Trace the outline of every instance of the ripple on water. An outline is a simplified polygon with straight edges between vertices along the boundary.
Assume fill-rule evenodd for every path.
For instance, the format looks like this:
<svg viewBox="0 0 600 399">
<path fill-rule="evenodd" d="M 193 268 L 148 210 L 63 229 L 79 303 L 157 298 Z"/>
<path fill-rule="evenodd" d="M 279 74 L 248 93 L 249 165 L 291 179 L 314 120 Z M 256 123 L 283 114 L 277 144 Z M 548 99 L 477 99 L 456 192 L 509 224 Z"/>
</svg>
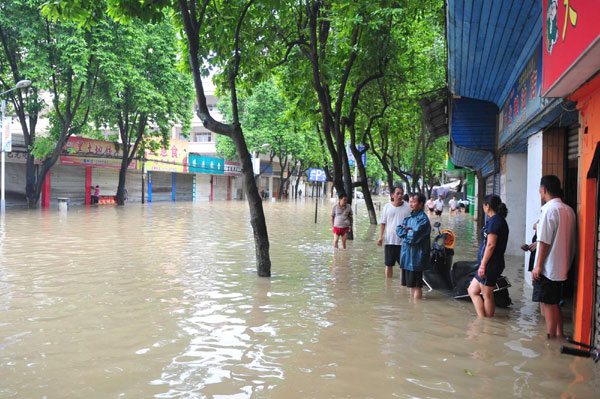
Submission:
<svg viewBox="0 0 600 399">
<path fill-rule="evenodd" d="M 546 344 L 537 307 L 529 301 L 530 289 L 522 284 L 522 258 L 507 258 L 514 308 L 500 311 L 494 320 L 476 320 L 471 303 L 453 300 L 437 292 L 425 293 L 425 300 L 412 304 L 395 271 L 393 280 L 384 280 L 383 249 L 376 246 L 378 226 L 370 226 L 362 204 L 357 215 L 357 239 L 348 243 L 348 250 L 332 250 L 328 201 L 319 203 L 319 223 L 314 223 L 314 201 L 264 203 L 271 243 L 272 279 L 255 277 L 254 244 L 246 202 L 127 205 L 123 210 L 112 207 L 72 208 L 68 213 L 11 211 L 0 231 L 0 312 L 0 397 L 107 398 L 118 392 L 119 397 L 203 398 L 442 397 L 594 397 L 600 379 L 589 362 L 558 355 L 558 347 Z M 445 214 L 441 221 L 457 233 L 456 261 L 474 259 L 477 249 L 477 231 L 465 214 L 451 219 Z"/>
</svg>

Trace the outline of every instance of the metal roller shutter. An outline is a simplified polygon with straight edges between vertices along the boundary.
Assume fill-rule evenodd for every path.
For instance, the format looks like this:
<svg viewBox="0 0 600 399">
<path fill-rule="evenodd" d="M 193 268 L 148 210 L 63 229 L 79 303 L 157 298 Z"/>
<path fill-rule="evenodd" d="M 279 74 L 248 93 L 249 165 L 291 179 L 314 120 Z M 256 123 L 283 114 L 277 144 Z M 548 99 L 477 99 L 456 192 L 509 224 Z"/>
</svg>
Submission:
<svg viewBox="0 0 600 399">
<path fill-rule="evenodd" d="M 25 190 L 26 170 L 26 163 L 16 163 L 6 162 L 5 165 L 5 198 L 7 204 L 25 204 L 26 202 Z"/>
<path fill-rule="evenodd" d="M 94 167 L 92 170 L 92 188 L 99 184 L 100 188 L 100 195 L 114 197 L 117 193 L 119 177 L 119 168 L 98 167 Z"/>
<path fill-rule="evenodd" d="M 55 164 L 50 171 L 50 202 L 51 206 L 57 203 L 57 198 L 62 197 L 69 198 L 71 205 L 80 205 L 85 204 L 85 166 L 76 166 Z"/>
<path fill-rule="evenodd" d="M 213 200 L 227 200 L 228 182 L 228 177 L 223 175 L 218 176 L 213 176 Z"/>
<path fill-rule="evenodd" d="M 189 174 L 175 173 L 175 201 L 192 201 L 193 191 L 193 175 Z"/>
<path fill-rule="evenodd" d="M 142 194 L 142 172 L 139 170 L 128 169 L 127 173 L 126 182 L 126 186 L 128 197 L 128 202 L 141 202 Z M 146 190 L 146 188 L 143 189 Z"/>
<path fill-rule="evenodd" d="M 172 172 L 166 172 L 152 171 L 152 202 L 167 201 L 172 201 Z"/>
<path fill-rule="evenodd" d="M 209 201 L 211 192 L 210 181 L 211 176 L 206 174 L 196 174 L 196 201 L 198 202 Z"/>
<path fill-rule="evenodd" d="M 577 167 L 578 151 L 579 143 L 578 139 L 579 131 L 579 124 L 570 125 L 567 132 L 567 157 L 568 167 L 573 168 Z"/>
</svg>

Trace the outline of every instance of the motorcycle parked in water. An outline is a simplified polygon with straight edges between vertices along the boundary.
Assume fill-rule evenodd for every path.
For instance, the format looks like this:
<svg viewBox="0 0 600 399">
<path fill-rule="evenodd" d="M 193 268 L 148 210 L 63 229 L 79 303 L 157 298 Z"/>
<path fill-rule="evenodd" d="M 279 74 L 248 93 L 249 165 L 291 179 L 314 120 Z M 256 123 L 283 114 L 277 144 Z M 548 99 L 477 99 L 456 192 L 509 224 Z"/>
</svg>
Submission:
<svg viewBox="0 0 600 399">
<path fill-rule="evenodd" d="M 431 289 L 441 290 L 456 299 L 469 299 L 468 291 L 468 287 L 478 271 L 479 263 L 476 261 L 460 261 L 453 264 L 455 233 L 448 229 L 440 230 L 441 223 L 437 221 L 434 225 L 438 232 L 431 245 L 430 260 L 430 268 L 423 272 L 423 279 L 426 285 Z M 509 294 L 508 289 L 511 285 L 508 279 L 504 276 L 500 276 L 494 289 L 494 293 L 495 303 L 497 307 L 509 307 L 512 303 Z"/>
</svg>

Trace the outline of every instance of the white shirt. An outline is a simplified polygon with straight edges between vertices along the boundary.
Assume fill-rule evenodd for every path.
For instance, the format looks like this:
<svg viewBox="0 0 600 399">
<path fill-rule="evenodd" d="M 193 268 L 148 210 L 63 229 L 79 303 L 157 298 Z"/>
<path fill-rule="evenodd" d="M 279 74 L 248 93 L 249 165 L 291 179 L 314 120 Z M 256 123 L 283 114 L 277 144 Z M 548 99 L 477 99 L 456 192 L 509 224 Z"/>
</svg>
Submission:
<svg viewBox="0 0 600 399">
<path fill-rule="evenodd" d="M 435 204 L 436 208 L 438 211 L 442 211 L 444 206 L 444 201 L 439 199 L 435 201 Z"/>
<path fill-rule="evenodd" d="M 457 207 L 457 201 L 453 199 L 452 198 L 449 202 L 449 205 L 452 210 L 455 210 Z"/>
<path fill-rule="evenodd" d="M 389 203 L 385 205 L 382 213 L 381 224 L 385 224 L 385 241 L 386 245 L 401 245 L 402 241 L 396 232 L 396 227 L 401 224 L 404 219 L 411 213 L 411 208 L 407 202 L 403 202 L 403 204 L 397 207 L 392 204 L 394 203 Z"/>
<path fill-rule="evenodd" d="M 435 206 L 435 201 L 434 201 L 430 199 L 426 203 L 426 205 L 428 209 L 433 209 Z"/>
<path fill-rule="evenodd" d="M 572 208 L 562 202 L 558 197 L 549 201 L 541 207 L 542 213 L 537 228 L 537 241 L 550 245 L 550 251 L 542 267 L 542 274 L 552 281 L 566 281 L 568 271 L 574 258 L 576 232 L 575 229 L 575 214 Z M 540 251 L 538 247 L 535 261 L 537 266 L 537 257 Z"/>
</svg>

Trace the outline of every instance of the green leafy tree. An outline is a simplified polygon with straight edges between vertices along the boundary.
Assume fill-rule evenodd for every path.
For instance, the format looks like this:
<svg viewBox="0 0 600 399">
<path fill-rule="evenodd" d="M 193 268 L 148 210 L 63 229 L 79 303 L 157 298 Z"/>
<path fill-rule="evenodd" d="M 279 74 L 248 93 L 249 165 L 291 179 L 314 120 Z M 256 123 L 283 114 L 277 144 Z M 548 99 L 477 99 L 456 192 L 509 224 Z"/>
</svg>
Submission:
<svg viewBox="0 0 600 399">
<path fill-rule="evenodd" d="M 168 20 L 147 24 L 137 21 L 124 25 L 108 20 L 98 22 L 94 29 L 101 28 L 98 56 L 101 76 L 99 80 L 94 106 L 94 118 L 96 125 L 110 128 L 118 132 L 122 149 L 122 155 L 117 193 L 117 203 L 124 206 L 126 176 L 128 167 L 139 150 L 161 143 L 164 149 L 168 146 L 171 129 L 174 123 L 182 123 L 184 131 L 188 132 L 192 113 L 193 88 L 189 75 L 178 69 L 176 56 L 177 44 L 175 27 Z"/>
<path fill-rule="evenodd" d="M 280 91 L 274 79 L 270 79 L 260 84 L 248 96 L 240 96 L 239 103 L 240 121 L 242 125 L 248 145 L 255 153 L 266 153 L 269 157 L 269 162 L 263 166 L 256 177 L 258 178 L 273 162 L 276 157 L 279 163 L 279 179 L 280 183 L 278 194 L 280 200 L 291 177 L 306 172 L 307 165 L 311 163 L 304 161 L 308 156 L 310 133 L 305 130 L 305 126 L 299 121 L 295 119 L 290 105 Z M 218 137 L 217 144 L 220 153 L 226 156 L 230 156 L 236 153 L 232 141 L 225 137 Z M 220 103 L 220 110 L 228 121 L 232 120 L 231 109 L 228 103 Z"/>
<path fill-rule="evenodd" d="M 244 185 L 250 209 L 250 220 L 254 233 L 257 263 L 257 271 L 260 276 L 270 276 L 271 263 L 269 253 L 269 241 L 262 203 L 253 174 L 251 159 L 241 125 L 238 100 L 238 84 L 250 86 L 263 79 L 265 56 L 277 42 L 274 29 L 280 22 L 280 16 L 277 11 L 280 1 L 228 0 L 160 0 L 142 3 L 138 0 L 107 0 L 107 13 L 119 22 L 137 18 L 155 22 L 164 19 L 167 8 L 174 14 L 183 33 L 184 48 L 196 89 L 197 113 L 206 128 L 211 131 L 231 138 L 235 146 L 242 169 Z M 45 12 L 54 17 L 68 17 L 78 21 L 83 26 L 94 26 L 103 14 L 103 9 L 91 0 L 54 0 L 46 3 Z M 214 119 L 208 108 L 202 78 L 209 75 L 210 68 L 214 68 L 219 86 L 227 86 L 232 110 L 232 123 L 223 123 Z"/>
<path fill-rule="evenodd" d="M 0 6 L 0 38 L 3 48 L 0 54 L 0 74 L 2 86 L 6 90 L 22 79 L 29 79 L 34 82 L 28 91 L 19 90 L 9 93 L 9 101 L 18 117 L 23 131 L 27 154 L 25 195 L 30 208 L 36 207 L 39 200 L 43 184 L 47 174 L 59 158 L 64 147 L 71 135 L 85 132 L 90 130 L 88 122 L 91 100 L 98 78 L 98 63 L 95 52 L 98 42 L 98 31 L 85 31 L 78 28 L 76 24 L 68 22 L 58 23 L 50 21 L 40 14 L 41 1 L 31 0 L 22 1 L 1 1 Z M 49 131 L 42 136 L 36 131 L 37 123 L 43 112 L 51 121 Z M 49 94 L 50 100 L 49 105 L 44 99 L 43 93 Z M 35 157 L 42 161 L 38 168 L 34 164 Z"/>
</svg>

